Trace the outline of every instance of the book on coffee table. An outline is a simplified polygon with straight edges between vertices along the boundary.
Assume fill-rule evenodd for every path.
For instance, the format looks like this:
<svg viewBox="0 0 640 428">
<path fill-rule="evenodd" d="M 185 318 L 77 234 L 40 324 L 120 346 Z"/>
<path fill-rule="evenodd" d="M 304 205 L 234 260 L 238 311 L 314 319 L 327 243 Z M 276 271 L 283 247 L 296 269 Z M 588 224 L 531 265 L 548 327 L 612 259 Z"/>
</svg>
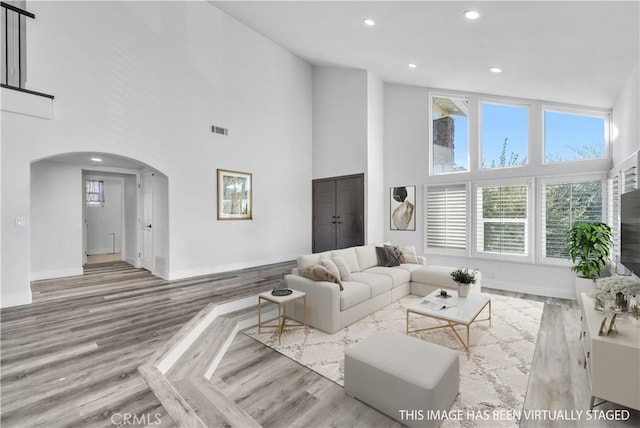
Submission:
<svg viewBox="0 0 640 428">
<path fill-rule="evenodd" d="M 420 304 L 431 310 L 440 310 L 456 306 L 457 302 L 457 298 L 455 299 L 449 299 L 447 300 L 436 297 L 428 297 L 421 300 Z"/>
</svg>

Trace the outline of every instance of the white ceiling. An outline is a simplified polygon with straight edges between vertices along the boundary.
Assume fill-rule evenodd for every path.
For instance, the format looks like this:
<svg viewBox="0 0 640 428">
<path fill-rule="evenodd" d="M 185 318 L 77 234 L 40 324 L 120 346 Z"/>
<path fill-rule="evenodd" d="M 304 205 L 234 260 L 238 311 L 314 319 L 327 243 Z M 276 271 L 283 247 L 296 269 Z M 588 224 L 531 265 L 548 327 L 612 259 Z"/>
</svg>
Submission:
<svg viewBox="0 0 640 428">
<path fill-rule="evenodd" d="M 414 85 L 527 98 L 606 108 L 610 107 L 639 59 L 640 45 L 640 1 L 608 1 L 365 1 L 211 1 L 214 5 L 278 44 L 315 65 L 339 66 L 370 70 L 384 81 Z M 479 20 L 469 21 L 462 15 L 466 9 L 476 9 L 482 14 Z M 499 65 L 504 71 L 500 74 L 489 73 L 488 68 Z M 373 18 L 377 24 L 373 27 L 363 25 L 364 18 Z M 418 64 L 416 69 L 407 68 L 408 63 Z"/>
</svg>

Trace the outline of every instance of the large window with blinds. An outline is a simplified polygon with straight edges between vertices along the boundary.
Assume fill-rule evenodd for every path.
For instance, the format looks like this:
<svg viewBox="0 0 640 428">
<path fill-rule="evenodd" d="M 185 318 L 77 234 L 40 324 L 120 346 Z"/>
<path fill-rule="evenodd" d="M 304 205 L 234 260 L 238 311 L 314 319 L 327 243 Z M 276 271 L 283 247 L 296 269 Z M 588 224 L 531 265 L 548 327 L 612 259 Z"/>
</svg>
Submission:
<svg viewBox="0 0 640 428">
<path fill-rule="evenodd" d="M 608 179 L 608 194 L 609 198 L 608 223 L 610 225 L 612 232 L 613 246 L 611 254 L 611 260 L 616 261 L 620 254 L 620 193 L 619 176 L 616 175 Z"/>
<path fill-rule="evenodd" d="M 467 194 L 466 185 L 428 186 L 425 190 L 425 248 L 439 250 L 466 251 L 467 245 Z"/>
<path fill-rule="evenodd" d="M 570 181 L 565 179 L 556 181 L 544 181 L 541 186 L 541 256 L 548 261 L 555 259 L 568 259 L 566 234 L 575 222 L 603 222 L 603 200 L 604 190 L 603 179 L 578 179 Z"/>
<path fill-rule="evenodd" d="M 528 238 L 529 232 L 529 217 L 528 186 L 527 183 L 504 186 L 478 186 L 476 191 L 477 201 L 477 242 L 477 253 L 518 256 L 527 256 L 529 252 Z"/>
</svg>

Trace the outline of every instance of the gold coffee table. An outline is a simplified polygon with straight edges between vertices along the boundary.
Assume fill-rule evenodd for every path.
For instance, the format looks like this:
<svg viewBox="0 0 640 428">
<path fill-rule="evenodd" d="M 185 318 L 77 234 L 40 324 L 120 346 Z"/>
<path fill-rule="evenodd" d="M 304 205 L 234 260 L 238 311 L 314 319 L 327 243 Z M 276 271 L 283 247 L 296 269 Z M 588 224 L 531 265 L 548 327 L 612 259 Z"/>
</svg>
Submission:
<svg viewBox="0 0 640 428">
<path fill-rule="evenodd" d="M 467 298 L 460 298 L 456 291 L 447 291 L 453 296 L 447 299 L 438 298 L 439 290 L 437 290 L 423 298 L 417 303 L 407 309 L 406 318 L 406 334 L 410 333 L 445 328 L 451 328 L 465 349 L 469 359 L 470 357 L 470 325 L 475 322 L 484 321 L 488 320 L 491 327 L 491 299 L 489 295 L 477 292 L 470 292 Z M 409 330 L 409 324 L 410 314 L 419 315 L 443 321 L 447 324 L 432 327 Z M 466 343 L 455 328 L 457 326 L 462 326 L 466 327 Z M 477 319 L 480 314 L 488 305 L 489 314 L 487 318 Z M 425 301 L 440 303 L 438 307 L 433 308 L 426 306 Z M 445 304 L 447 308 L 442 308 Z"/>
<path fill-rule="evenodd" d="M 284 296 L 275 296 L 269 291 L 258 294 L 258 333 L 260 334 L 262 328 L 277 328 L 279 344 L 281 343 L 281 338 L 283 330 L 287 327 L 303 327 L 307 330 L 307 318 L 306 293 L 295 290 L 292 290 L 292 294 Z M 286 304 L 300 299 L 303 299 L 304 309 L 304 323 L 300 323 L 290 320 L 294 323 L 286 323 Z M 278 305 L 278 315 L 277 324 L 262 324 L 261 315 L 262 301 L 264 300 Z"/>
</svg>

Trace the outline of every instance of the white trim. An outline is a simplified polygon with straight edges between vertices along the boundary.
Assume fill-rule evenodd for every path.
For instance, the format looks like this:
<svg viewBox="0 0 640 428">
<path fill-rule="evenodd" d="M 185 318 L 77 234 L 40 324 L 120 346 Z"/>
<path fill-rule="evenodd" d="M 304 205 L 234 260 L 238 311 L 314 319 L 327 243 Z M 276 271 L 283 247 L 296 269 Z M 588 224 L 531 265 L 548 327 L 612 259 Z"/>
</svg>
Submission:
<svg viewBox="0 0 640 428">
<path fill-rule="evenodd" d="M 77 276 L 82 276 L 84 272 L 82 267 L 78 268 L 73 268 L 54 270 L 49 271 L 33 272 L 30 275 L 30 281 L 36 281 L 40 280 L 66 277 Z"/>
</svg>

